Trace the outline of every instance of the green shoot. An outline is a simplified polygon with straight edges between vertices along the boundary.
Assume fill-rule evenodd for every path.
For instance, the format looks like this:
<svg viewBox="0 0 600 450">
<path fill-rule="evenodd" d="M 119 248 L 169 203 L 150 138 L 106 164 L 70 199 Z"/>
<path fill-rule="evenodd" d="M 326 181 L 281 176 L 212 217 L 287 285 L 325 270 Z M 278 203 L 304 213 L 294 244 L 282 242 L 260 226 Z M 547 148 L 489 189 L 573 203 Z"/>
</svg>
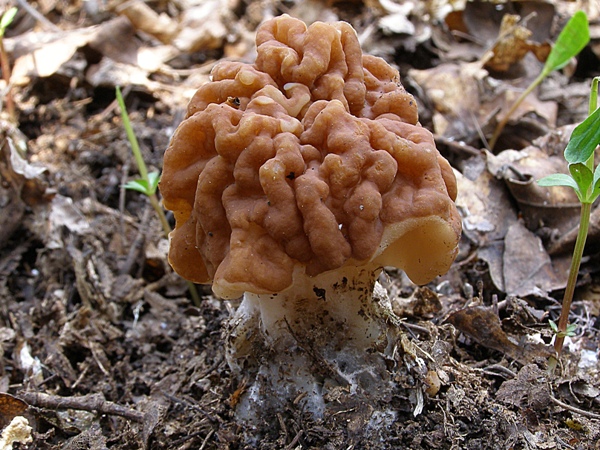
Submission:
<svg viewBox="0 0 600 450">
<path fill-rule="evenodd" d="M 558 355 L 561 353 L 565 337 L 571 335 L 575 328 L 568 324 L 568 319 L 589 226 L 591 210 L 591 206 L 600 195 L 600 165 L 594 170 L 594 151 L 600 143 L 600 110 L 597 106 L 598 88 L 600 77 L 596 77 L 592 82 L 588 117 L 574 129 L 564 153 L 565 159 L 567 161 L 570 174 L 553 174 L 537 181 L 540 186 L 565 186 L 574 189 L 581 204 L 580 222 L 565 292 L 563 297 L 561 314 L 557 325 L 550 324 L 555 333 L 554 347 Z M 550 358 L 549 368 L 552 372 L 556 368 L 557 362 L 556 358 Z"/>
<path fill-rule="evenodd" d="M 4 35 L 7 29 L 13 21 L 17 13 L 18 9 L 16 7 L 12 7 L 6 10 L 0 19 L 0 66 L 6 86 L 6 106 L 10 120 L 16 123 L 16 117 L 13 98 L 10 89 L 10 85 L 11 71 L 8 57 L 4 45 Z"/>
<path fill-rule="evenodd" d="M 587 45 L 590 39 L 589 25 L 586 14 L 582 11 L 577 11 L 571 18 L 560 33 L 549 55 L 541 72 L 538 76 L 526 89 L 513 104 L 509 110 L 498 124 L 489 143 L 490 150 L 493 150 L 498 138 L 512 115 L 528 95 L 552 72 L 562 68 Z"/>
<path fill-rule="evenodd" d="M 140 174 L 140 178 L 130 181 L 123 186 L 126 189 L 137 191 L 147 196 L 153 208 L 159 217 L 165 237 L 168 238 L 171 228 L 166 217 L 164 210 L 160 204 L 156 193 L 158 184 L 160 179 L 160 173 L 156 171 L 149 173 L 142 155 L 137 138 L 133 130 L 122 94 L 120 89 L 117 85 L 116 90 L 116 98 L 119 106 L 124 127 Z M 200 298 L 194 284 L 188 281 L 188 289 L 195 305 L 200 306 Z"/>
<path fill-rule="evenodd" d="M 576 324 L 569 324 L 564 332 L 559 331 L 558 326 L 555 321 L 549 319 L 549 323 L 550 327 L 554 333 L 557 337 L 561 337 L 563 338 L 567 336 L 572 337 L 576 335 L 575 331 L 577 327 Z"/>
<path fill-rule="evenodd" d="M 17 7 L 11 7 L 3 14 L 0 20 L 0 37 L 3 37 L 7 28 L 8 28 L 13 21 L 18 11 Z"/>
</svg>

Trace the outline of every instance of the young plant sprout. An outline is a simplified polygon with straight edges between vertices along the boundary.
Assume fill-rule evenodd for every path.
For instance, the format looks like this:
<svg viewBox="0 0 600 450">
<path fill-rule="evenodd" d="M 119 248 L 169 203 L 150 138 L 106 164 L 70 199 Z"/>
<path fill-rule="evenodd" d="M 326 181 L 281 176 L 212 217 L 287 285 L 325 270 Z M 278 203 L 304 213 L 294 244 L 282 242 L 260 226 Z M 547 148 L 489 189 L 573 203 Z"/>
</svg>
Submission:
<svg viewBox="0 0 600 450">
<path fill-rule="evenodd" d="M 504 128 L 512 115 L 528 95 L 552 72 L 562 68 L 587 45 L 590 39 L 588 20 L 586 14 L 582 11 L 577 11 L 571 18 L 559 35 L 556 42 L 553 46 L 549 55 L 541 72 L 538 76 L 525 90 L 513 104 L 509 110 L 498 124 L 489 143 L 490 150 L 493 150 L 498 139 Z"/>
<path fill-rule="evenodd" d="M 579 125 L 574 129 L 564 153 L 570 174 L 552 174 L 537 181 L 542 186 L 564 186 L 571 187 L 575 192 L 581 204 L 580 222 L 566 287 L 563 299 L 561 313 L 558 324 L 549 323 L 555 333 L 554 347 L 558 355 L 561 353 L 565 337 L 573 335 L 574 327 L 568 324 L 568 319 L 588 230 L 592 205 L 600 195 L 600 164 L 594 171 L 594 152 L 600 141 L 600 108 L 598 108 L 598 84 L 600 77 L 595 77 L 592 82 L 589 106 L 589 116 Z M 557 363 L 557 359 L 551 358 L 548 368 L 553 372 Z"/>
<path fill-rule="evenodd" d="M 147 196 L 161 223 L 165 237 L 169 237 L 171 229 L 163 209 L 159 201 L 156 193 L 158 184 L 160 179 L 160 174 L 158 171 L 148 172 L 145 162 L 142 155 L 136 135 L 131 125 L 126 107 L 120 88 L 116 86 L 116 97 L 121 113 L 123 124 L 140 174 L 140 178 L 127 182 L 123 187 L 126 189 L 137 191 Z M 193 283 L 187 281 L 189 291 L 193 301 L 196 306 L 200 306 L 200 298 Z"/>
<path fill-rule="evenodd" d="M 6 86 L 4 95 L 6 107 L 9 117 L 12 122 L 16 122 L 16 116 L 14 107 L 14 103 L 11 92 L 11 87 L 10 83 L 11 73 L 9 59 L 4 46 L 4 34 L 14 19 L 18 11 L 17 7 L 11 7 L 3 13 L 0 19 L 0 66 Z"/>
</svg>

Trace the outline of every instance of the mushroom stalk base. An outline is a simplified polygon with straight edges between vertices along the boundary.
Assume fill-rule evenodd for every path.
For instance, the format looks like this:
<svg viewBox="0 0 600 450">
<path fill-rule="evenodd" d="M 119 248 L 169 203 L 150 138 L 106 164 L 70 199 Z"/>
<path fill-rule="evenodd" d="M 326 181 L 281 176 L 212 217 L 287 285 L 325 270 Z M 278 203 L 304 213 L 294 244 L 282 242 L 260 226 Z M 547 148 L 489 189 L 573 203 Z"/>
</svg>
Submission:
<svg viewBox="0 0 600 450">
<path fill-rule="evenodd" d="M 231 322 L 228 343 L 228 362 L 233 371 L 238 374 L 246 388 L 236 408 L 237 418 L 257 423 L 271 418 L 288 407 L 305 410 L 317 419 L 329 417 L 339 411 L 353 407 L 381 425 L 381 420 L 393 420 L 393 414 L 385 408 L 395 384 L 390 378 L 386 364 L 391 364 L 394 345 L 397 341 L 398 329 L 390 323 L 393 316 L 385 290 L 375 280 L 380 271 L 376 266 L 347 267 L 313 277 L 297 276 L 293 287 L 279 294 L 260 294 L 246 293 Z"/>
</svg>

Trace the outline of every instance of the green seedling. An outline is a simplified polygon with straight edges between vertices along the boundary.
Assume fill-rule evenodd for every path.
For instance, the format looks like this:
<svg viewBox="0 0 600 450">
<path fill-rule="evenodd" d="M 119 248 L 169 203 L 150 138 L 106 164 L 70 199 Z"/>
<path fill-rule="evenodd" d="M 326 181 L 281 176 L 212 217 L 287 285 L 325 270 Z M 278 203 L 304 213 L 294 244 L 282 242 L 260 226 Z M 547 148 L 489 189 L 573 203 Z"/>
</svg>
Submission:
<svg viewBox="0 0 600 450">
<path fill-rule="evenodd" d="M 581 204 L 580 220 L 579 227 L 562 304 L 561 314 L 557 325 L 549 324 L 555 332 L 555 339 L 554 346 L 558 356 L 561 353 L 565 337 L 574 330 L 568 323 L 568 319 L 580 265 L 588 232 L 592 204 L 600 195 L 600 165 L 594 169 L 594 152 L 600 141 L 600 108 L 598 108 L 598 85 L 600 77 L 595 77 L 592 82 L 588 117 L 574 129 L 564 153 L 570 174 L 552 174 L 537 181 L 540 186 L 564 186 L 573 188 Z M 551 358 L 549 368 L 553 371 L 557 363 L 556 358 Z"/>
<path fill-rule="evenodd" d="M 164 211 L 158 199 L 157 193 L 157 189 L 161 174 L 157 171 L 149 172 L 142 156 L 137 138 L 133 130 L 122 94 L 120 88 L 116 86 L 116 98 L 119 106 L 124 127 L 140 174 L 140 178 L 130 181 L 123 186 L 126 189 L 137 191 L 147 196 L 161 223 L 164 235 L 168 238 L 171 228 L 169 224 Z M 195 305 L 199 307 L 201 302 L 195 285 L 188 281 L 188 289 Z"/>
<path fill-rule="evenodd" d="M 7 29 L 13 21 L 17 13 L 18 9 L 16 7 L 12 7 L 6 10 L 0 19 L 0 66 L 6 86 L 6 93 L 5 97 L 6 101 L 6 108 L 11 121 L 15 122 L 16 120 L 14 104 L 10 90 L 10 81 L 11 73 L 9 59 L 4 46 L 4 35 Z"/>
<path fill-rule="evenodd" d="M 541 72 L 538 76 L 525 90 L 513 104 L 502 120 L 498 124 L 489 143 L 490 150 L 493 150 L 498 139 L 504 128 L 512 115 L 528 95 L 552 72 L 562 68 L 587 45 L 590 39 L 590 35 L 588 21 L 586 14 L 582 11 L 577 11 L 571 18 L 562 30 L 553 46 L 549 55 Z"/>
<path fill-rule="evenodd" d="M 576 335 L 575 330 L 576 332 L 577 325 L 575 324 L 568 324 L 566 330 L 564 331 L 560 331 L 556 322 L 552 320 L 549 320 L 549 324 L 551 329 L 556 336 L 564 339 L 566 337 L 572 337 Z"/>
<path fill-rule="evenodd" d="M 4 36 L 5 31 L 10 25 L 13 21 L 18 11 L 18 7 L 11 7 L 4 13 L 0 19 L 0 36 Z"/>
</svg>

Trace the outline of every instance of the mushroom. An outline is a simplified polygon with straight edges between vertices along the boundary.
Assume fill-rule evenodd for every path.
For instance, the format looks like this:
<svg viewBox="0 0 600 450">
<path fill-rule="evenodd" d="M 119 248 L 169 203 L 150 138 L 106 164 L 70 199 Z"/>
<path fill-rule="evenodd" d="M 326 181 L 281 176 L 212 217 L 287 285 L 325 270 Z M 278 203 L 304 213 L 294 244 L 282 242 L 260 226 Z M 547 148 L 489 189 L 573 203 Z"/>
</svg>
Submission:
<svg viewBox="0 0 600 450">
<path fill-rule="evenodd" d="M 247 389 L 236 408 L 241 419 L 272 413 L 298 398 L 316 418 L 328 411 L 327 394 L 338 386 L 358 399 L 373 403 L 394 385 L 387 375 L 384 358 L 397 334 L 383 289 L 375 282 L 384 266 L 400 267 L 415 284 L 426 284 L 449 269 L 456 255 L 461 226 L 455 203 L 456 181 L 450 165 L 437 151 L 432 134 L 419 124 L 416 101 L 401 85 L 398 72 L 382 59 L 362 54 L 355 30 L 346 22 L 306 24 L 286 15 L 263 22 L 256 34 L 257 56 L 255 63 L 221 62 L 212 70 L 212 80 L 198 89 L 165 154 L 161 190 L 166 208 L 173 211 L 177 224 L 170 238 L 169 261 L 177 273 L 196 283 L 211 283 L 214 294 L 223 299 L 242 299 L 229 329 L 228 362 L 234 371 L 247 379 Z"/>
</svg>

